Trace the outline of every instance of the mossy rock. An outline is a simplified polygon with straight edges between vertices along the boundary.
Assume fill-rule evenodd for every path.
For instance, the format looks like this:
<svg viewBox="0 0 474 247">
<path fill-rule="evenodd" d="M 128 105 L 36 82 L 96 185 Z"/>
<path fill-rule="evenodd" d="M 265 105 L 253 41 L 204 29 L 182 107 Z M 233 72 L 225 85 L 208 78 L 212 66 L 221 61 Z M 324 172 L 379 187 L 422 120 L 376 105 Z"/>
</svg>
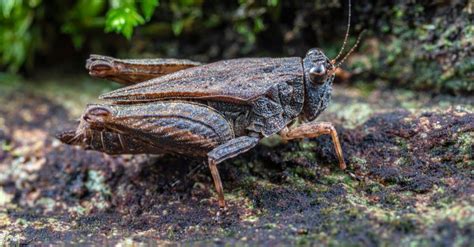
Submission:
<svg viewBox="0 0 474 247">
<path fill-rule="evenodd" d="M 227 243 L 257 245 L 289 244 L 396 245 L 442 245 L 447 242 L 466 247 L 472 242 L 473 214 L 472 192 L 474 119 L 472 98 L 442 96 L 434 99 L 429 95 L 407 93 L 402 90 L 382 90 L 376 88 L 369 92 L 354 88 L 335 87 L 333 106 L 320 119 L 336 123 L 348 165 L 347 171 L 339 171 L 330 138 L 326 136 L 287 144 L 260 145 L 247 153 L 219 165 L 229 206 L 226 212 L 219 211 L 210 173 L 202 161 L 172 157 L 150 157 L 143 155 L 110 156 L 60 144 L 53 136 L 56 132 L 73 124 L 67 120 L 77 118 L 76 111 L 63 108 L 57 98 L 52 98 L 40 88 L 33 92 L 24 89 L 14 89 L 0 98 L 0 221 L 0 243 L 13 245 L 32 244 L 50 244 L 68 242 L 79 244 L 117 244 L 152 243 L 223 244 Z M 352 105 L 345 113 L 343 105 Z M 364 118 L 356 116 L 365 111 Z"/>
</svg>

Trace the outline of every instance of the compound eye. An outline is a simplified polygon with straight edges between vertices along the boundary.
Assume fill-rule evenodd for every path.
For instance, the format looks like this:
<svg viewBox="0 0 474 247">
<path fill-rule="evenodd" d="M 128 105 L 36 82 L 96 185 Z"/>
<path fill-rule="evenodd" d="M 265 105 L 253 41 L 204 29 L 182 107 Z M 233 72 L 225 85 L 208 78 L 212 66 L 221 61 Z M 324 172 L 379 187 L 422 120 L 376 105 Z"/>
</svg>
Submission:
<svg viewBox="0 0 474 247">
<path fill-rule="evenodd" d="M 309 72 L 310 78 L 312 82 L 317 82 L 319 77 L 320 77 L 326 74 L 326 68 L 321 64 L 320 64 L 316 66 L 311 68 Z"/>
<path fill-rule="evenodd" d="M 319 49 L 315 48 L 313 48 L 309 50 L 308 51 L 306 55 L 306 56 L 318 53 L 319 51 Z"/>
</svg>

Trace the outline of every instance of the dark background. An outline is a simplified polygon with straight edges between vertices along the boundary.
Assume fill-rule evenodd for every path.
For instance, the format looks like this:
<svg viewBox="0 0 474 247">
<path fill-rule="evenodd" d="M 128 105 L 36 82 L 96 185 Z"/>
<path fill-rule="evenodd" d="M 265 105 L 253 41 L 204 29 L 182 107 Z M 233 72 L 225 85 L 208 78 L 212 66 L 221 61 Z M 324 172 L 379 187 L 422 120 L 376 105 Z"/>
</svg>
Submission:
<svg viewBox="0 0 474 247">
<path fill-rule="evenodd" d="M 167 57 L 188 58 L 204 62 L 247 56 L 303 56 L 310 47 L 322 47 L 329 57 L 335 57 L 345 35 L 348 5 L 345 0 L 315 1 L 247 0 L 229 1 L 182 0 L 176 1 L 140 0 L 110 1 L 104 0 L 58 1 L 25 0 L 21 1 L 4 1 L 0 5 L 3 15 L 0 15 L 0 68 L 7 73 L 16 73 L 29 77 L 52 70 L 67 74 L 83 73 L 84 60 L 92 53 L 123 57 Z M 405 0 L 377 1 L 353 1 L 350 46 L 364 28 L 367 32 L 358 51 L 346 65 L 346 69 L 355 76 L 351 82 L 371 84 L 380 79 L 389 85 L 433 92 L 443 92 L 453 94 L 473 93 L 474 49 L 473 4 L 466 0 L 440 1 L 409 1 Z"/>
</svg>

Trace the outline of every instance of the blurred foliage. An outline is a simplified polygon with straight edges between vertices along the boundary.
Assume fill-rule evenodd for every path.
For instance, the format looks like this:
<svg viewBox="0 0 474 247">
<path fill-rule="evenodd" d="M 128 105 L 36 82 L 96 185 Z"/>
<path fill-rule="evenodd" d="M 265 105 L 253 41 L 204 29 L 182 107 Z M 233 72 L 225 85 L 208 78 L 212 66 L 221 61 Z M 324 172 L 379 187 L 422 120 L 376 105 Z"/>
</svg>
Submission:
<svg viewBox="0 0 474 247">
<path fill-rule="evenodd" d="M 161 29 L 164 23 L 175 36 L 181 35 L 186 29 L 190 29 L 196 24 L 210 28 L 221 24 L 224 18 L 217 11 L 204 16 L 204 0 L 175 0 L 163 1 L 162 8 L 157 9 L 160 5 L 160 0 L 78 0 L 71 3 L 55 0 L 50 1 L 32 0 L 1 0 L 0 5 L 0 51 L 1 57 L 0 64 L 11 72 L 16 72 L 27 60 L 32 64 L 35 52 L 43 46 L 48 46 L 47 42 L 58 37 L 58 31 L 69 36 L 75 48 L 79 50 L 97 29 L 102 29 L 106 32 L 118 33 L 131 40 L 135 28 L 150 22 L 155 15 L 154 21 L 158 26 L 150 26 Z M 243 36 L 250 47 L 256 40 L 256 34 L 262 31 L 265 27 L 262 16 L 268 9 L 278 6 L 279 0 L 268 0 L 258 3 L 252 0 L 240 0 L 230 7 L 235 9 L 232 21 L 236 32 Z M 224 6 L 227 4 L 216 4 Z"/>
<path fill-rule="evenodd" d="M 330 58 L 335 56 L 342 42 L 346 26 L 347 0 L 316 0 L 312 1 L 280 0 L 234 0 L 230 1 L 208 0 L 78 0 L 74 1 L 52 0 L 0 0 L 0 69 L 12 72 L 33 72 L 49 67 L 75 62 L 74 69 L 90 53 L 103 53 L 115 56 L 149 57 L 153 56 L 172 57 L 185 57 L 205 62 L 241 56 L 302 56 L 311 47 L 322 47 Z M 378 1 L 360 0 L 353 3 L 352 43 L 361 29 L 369 29 L 369 35 L 363 40 L 359 55 L 354 55 L 347 64 L 355 79 L 367 83 L 381 79 L 394 85 L 439 92 L 474 92 L 474 2 L 467 0 L 440 1 L 416 0 L 398 0 Z"/>
<path fill-rule="evenodd" d="M 61 11 L 57 13 L 52 17 L 54 26 L 61 30 L 62 33 L 70 35 L 73 43 L 76 48 L 80 48 L 85 40 L 85 34 L 92 29 L 99 28 L 103 28 L 107 32 L 114 32 L 119 33 L 131 40 L 134 28 L 150 20 L 156 8 L 159 4 L 159 0 L 79 0 L 72 4 L 56 1 L 26 0 L 2 0 L 0 3 L 0 35 L 1 40 L 0 44 L 1 64 L 7 67 L 10 72 L 15 72 L 34 52 L 39 47 L 35 44 L 41 43 L 42 34 L 38 29 L 45 26 L 41 22 L 48 21 L 51 16 L 44 15 L 49 5 L 58 5 L 62 6 Z"/>
<path fill-rule="evenodd" d="M 364 75 L 361 79 L 377 78 L 390 81 L 393 85 L 440 92 L 465 93 L 474 93 L 474 2 L 460 0 L 454 1 L 440 1 L 435 3 L 431 1 L 411 1 L 396 0 L 393 4 L 379 3 L 368 3 L 360 13 L 367 23 L 376 27 L 379 32 L 377 37 L 366 40 L 365 56 L 354 60 L 352 69 Z M 373 16 L 368 18 L 362 11 Z"/>
<path fill-rule="evenodd" d="M 37 28 L 31 26 L 36 14 L 37 7 L 41 4 L 41 0 L 2 0 L 0 3 L 0 53 L 1 57 L 0 62 L 1 65 L 8 66 L 10 71 L 16 71 L 25 62 L 27 57 L 35 48 L 35 44 L 38 37 L 38 32 Z"/>
</svg>

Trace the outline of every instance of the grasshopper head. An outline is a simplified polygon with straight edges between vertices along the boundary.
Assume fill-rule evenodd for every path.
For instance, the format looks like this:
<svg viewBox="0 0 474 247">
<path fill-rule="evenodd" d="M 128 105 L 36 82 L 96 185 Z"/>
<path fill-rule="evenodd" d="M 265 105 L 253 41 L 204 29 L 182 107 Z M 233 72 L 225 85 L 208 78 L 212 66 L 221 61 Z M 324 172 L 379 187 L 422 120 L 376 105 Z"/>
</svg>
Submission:
<svg viewBox="0 0 474 247">
<path fill-rule="evenodd" d="M 327 106 L 330 101 L 332 89 L 332 85 L 335 75 L 335 67 L 333 62 L 327 58 L 327 56 L 319 49 L 313 48 L 308 51 L 305 58 L 303 60 L 305 89 L 305 98 L 303 110 L 303 116 L 306 120 L 311 121 L 317 117 Z"/>
</svg>

